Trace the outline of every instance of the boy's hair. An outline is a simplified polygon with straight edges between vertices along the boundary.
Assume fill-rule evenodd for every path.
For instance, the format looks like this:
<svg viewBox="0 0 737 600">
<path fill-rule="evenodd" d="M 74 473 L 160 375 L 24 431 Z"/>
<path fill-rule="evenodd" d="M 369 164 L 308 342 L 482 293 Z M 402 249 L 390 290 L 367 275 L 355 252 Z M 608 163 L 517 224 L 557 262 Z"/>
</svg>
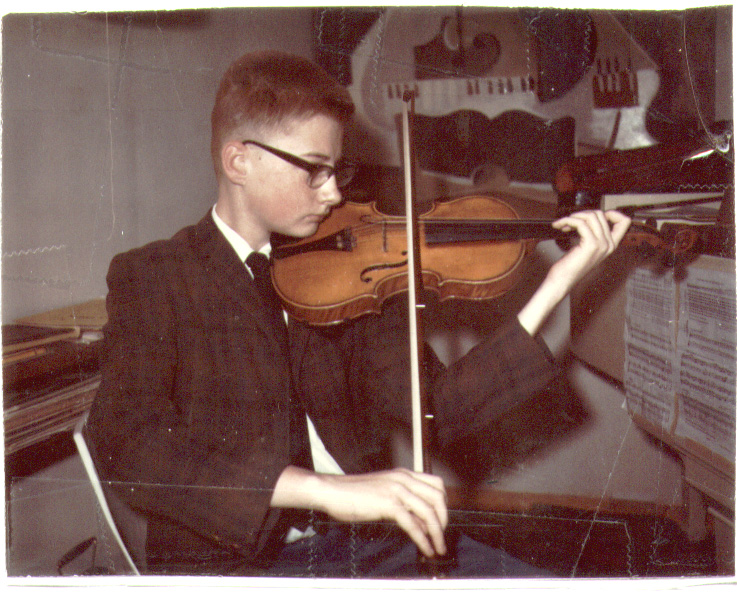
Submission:
<svg viewBox="0 0 737 600">
<path fill-rule="evenodd" d="M 348 91 L 316 64 L 304 58 L 277 51 L 263 51 L 246 54 L 234 62 L 225 73 L 218 89 L 211 119 L 211 151 L 217 175 L 221 172 L 220 153 L 223 142 L 230 133 L 245 125 L 252 125 L 255 129 L 275 127 L 288 118 L 299 117 L 308 117 L 321 114 L 334 118 L 345 126 L 353 114 L 354 106 Z"/>
</svg>

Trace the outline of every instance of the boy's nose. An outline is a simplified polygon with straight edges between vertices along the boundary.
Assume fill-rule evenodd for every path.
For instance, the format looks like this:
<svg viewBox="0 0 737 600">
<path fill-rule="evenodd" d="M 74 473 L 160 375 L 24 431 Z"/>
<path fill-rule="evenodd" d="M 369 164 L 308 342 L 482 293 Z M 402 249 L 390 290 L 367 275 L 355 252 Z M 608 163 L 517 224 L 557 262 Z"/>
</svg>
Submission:
<svg viewBox="0 0 737 600">
<path fill-rule="evenodd" d="M 337 185 L 335 177 L 333 175 L 320 189 L 320 201 L 324 204 L 332 206 L 339 204 L 342 199 L 342 194 Z"/>
</svg>

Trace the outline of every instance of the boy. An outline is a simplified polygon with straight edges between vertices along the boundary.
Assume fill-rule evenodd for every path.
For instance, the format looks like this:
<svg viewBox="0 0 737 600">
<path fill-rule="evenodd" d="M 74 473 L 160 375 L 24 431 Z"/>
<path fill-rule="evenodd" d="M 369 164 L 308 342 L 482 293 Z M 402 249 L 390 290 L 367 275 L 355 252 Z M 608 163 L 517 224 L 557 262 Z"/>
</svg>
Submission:
<svg viewBox="0 0 737 600">
<path fill-rule="evenodd" d="M 341 163 L 342 135 L 354 109 L 347 92 L 310 61 L 276 52 L 248 54 L 234 63 L 223 77 L 212 114 L 212 153 L 218 180 L 218 201 L 199 223 L 181 231 L 172 238 L 115 257 L 110 267 L 101 387 L 88 420 L 87 435 L 99 471 L 126 503 L 148 516 L 147 563 L 151 573 L 317 575 L 417 575 L 408 547 L 429 556 L 445 554 L 446 500 L 442 479 L 390 466 L 390 435 L 397 422 L 409 422 L 407 339 L 401 301 L 388 303 L 383 312 L 334 327 L 314 328 L 290 318 L 288 348 L 284 345 L 249 269 L 253 251 L 269 255 L 271 234 L 308 237 L 341 199 L 339 187 L 351 177 L 351 167 Z M 517 404 L 543 388 L 557 373 L 549 353 L 533 337 L 548 314 L 582 275 L 615 249 L 630 223 L 623 215 L 588 211 L 558 221 L 557 227 L 575 229 L 581 241 L 552 267 L 545 281 L 514 321 L 447 370 L 431 355 L 429 368 L 439 447 L 480 428 L 491 433 L 498 407 Z M 505 576 L 532 573 L 494 549 L 479 574 Z M 404 534 L 387 534 L 380 528 L 347 529 L 339 523 L 393 522 Z"/>
</svg>

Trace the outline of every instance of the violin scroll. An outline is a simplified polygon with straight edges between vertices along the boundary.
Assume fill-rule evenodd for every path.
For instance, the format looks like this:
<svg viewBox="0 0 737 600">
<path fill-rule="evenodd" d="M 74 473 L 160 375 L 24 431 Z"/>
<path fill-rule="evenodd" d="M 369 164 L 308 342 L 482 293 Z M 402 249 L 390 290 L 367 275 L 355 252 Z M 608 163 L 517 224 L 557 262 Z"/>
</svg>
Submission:
<svg viewBox="0 0 737 600">
<path fill-rule="evenodd" d="M 687 226 L 669 227 L 659 230 L 650 224 L 642 223 L 633 223 L 621 243 L 622 246 L 636 247 L 648 250 L 662 250 L 675 257 L 691 250 L 698 243 L 698 233 L 693 229 Z"/>
</svg>

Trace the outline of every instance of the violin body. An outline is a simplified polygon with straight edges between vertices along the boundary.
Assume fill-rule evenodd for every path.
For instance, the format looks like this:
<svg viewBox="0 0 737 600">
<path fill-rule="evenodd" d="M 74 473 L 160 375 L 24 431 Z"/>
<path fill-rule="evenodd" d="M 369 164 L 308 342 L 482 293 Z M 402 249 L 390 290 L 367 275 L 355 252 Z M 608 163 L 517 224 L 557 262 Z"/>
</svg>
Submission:
<svg viewBox="0 0 737 600">
<path fill-rule="evenodd" d="M 362 204 L 347 202 L 334 210 L 310 238 L 275 249 L 272 270 L 274 285 L 288 313 L 295 318 L 315 324 L 333 324 L 370 312 L 380 312 L 382 304 L 387 298 L 407 290 L 407 240 L 404 217 L 389 216 L 379 212 L 374 204 Z M 532 240 L 471 241 L 436 242 L 431 239 L 430 225 L 442 223 L 501 221 L 518 222 L 520 217 L 509 204 L 488 196 L 467 196 L 436 204 L 420 218 L 419 243 L 424 288 L 436 293 L 441 301 L 453 298 L 487 299 L 502 295 L 517 282 L 521 264 L 536 242 Z M 326 249 L 321 240 L 331 240 Z"/>
</svg>

